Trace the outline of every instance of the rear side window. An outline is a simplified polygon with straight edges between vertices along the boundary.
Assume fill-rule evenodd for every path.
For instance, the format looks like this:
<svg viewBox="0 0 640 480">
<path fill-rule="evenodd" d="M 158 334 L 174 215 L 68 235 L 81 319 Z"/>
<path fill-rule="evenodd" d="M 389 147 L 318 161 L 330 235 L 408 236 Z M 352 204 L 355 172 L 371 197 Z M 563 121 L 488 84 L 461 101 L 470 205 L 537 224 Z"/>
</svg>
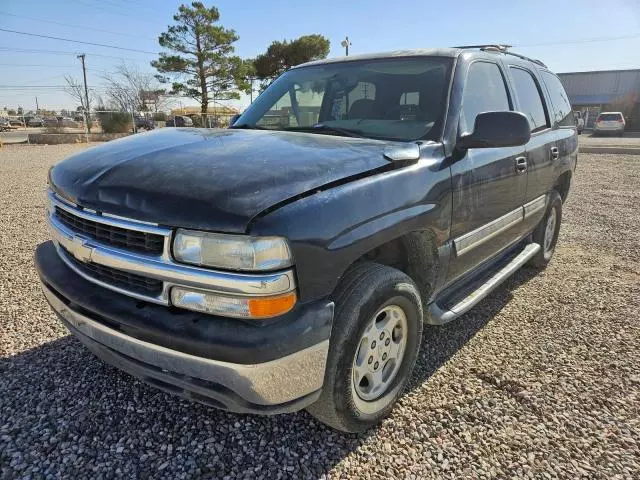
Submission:
<svg viewBox="0 0 640 480">
<path fill-rule="evenodd" d="M 516 95 L 518 99 L 520 111 L 528 117 L 531 127 L 531 131 L 534 132 L 547 128 L 549 126 L 540 90 L 536 81 L 532 74 L 526 70 L 515 67 L 510 67 L 511 74 L 513 78 Z"/>
<path fill-rule="evenodd" d="M 506 111 L 510 110 L 510 104 L 504 78 L 497 64 L 486 62 L 476 62 L 471 64 L 468 73 L 462 101 L 461 128 L 461 133 L 469 133 L 473 131 L 476 116 L 480 113 L 491 111 Z"/>
<path fill-rule="evenodd" d="M 572 109 L 567 95 L 559 78 L 550 72 L 542 71 L 542 78 L 548 89 L 554 111 L 553 121 L 560 126 L 574 126 L 574 122 L 571 115 Z"/>
</svg>

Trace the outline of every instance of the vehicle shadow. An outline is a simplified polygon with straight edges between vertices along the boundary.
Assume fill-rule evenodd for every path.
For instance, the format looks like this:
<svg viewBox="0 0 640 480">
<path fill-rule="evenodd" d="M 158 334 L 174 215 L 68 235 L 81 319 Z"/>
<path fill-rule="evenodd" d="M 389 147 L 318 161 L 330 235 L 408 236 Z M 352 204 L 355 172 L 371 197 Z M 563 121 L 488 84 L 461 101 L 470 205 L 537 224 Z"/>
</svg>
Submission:
<svg viewBox="0 0 640 480">
<path fill-rule="evenodd" d="M 271 417 L 233 414 L 213 409 L 162 393 L 101 362 L 72 337 L 68 336 L 0 361 L 0 477 L 23 476 L 14 460 L 18 452 L 23 465 L 48 463 L 48 472 L 74 478 L 103 475 L 109 478 L 119 469 L 125 476 L 138 477 L 158 476 L 177 477 L 183 473 L 187 476 L 222 477 L 226 476 L 275 478 L 280 475 L 307 478 L 320 478 L 350 453 L 377 434 L 378 427 L 359 435 L 343 434 L 322 425 L 305 412 Z M 512 292 L 536 275 L 536 269 L 521 269 L 488 298 L 463 317 L 445 326 L 425 328 L 419 359 L 408 389 L 418 389 L 501 310 L 513 296 Z"/>
</svg>

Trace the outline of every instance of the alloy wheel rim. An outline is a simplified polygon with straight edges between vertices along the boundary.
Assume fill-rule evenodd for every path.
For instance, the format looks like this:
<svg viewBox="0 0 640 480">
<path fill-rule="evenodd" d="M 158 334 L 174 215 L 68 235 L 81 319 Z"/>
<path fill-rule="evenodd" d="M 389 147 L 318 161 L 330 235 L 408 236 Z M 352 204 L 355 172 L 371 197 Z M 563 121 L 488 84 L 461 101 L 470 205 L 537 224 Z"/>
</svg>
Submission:
<svg viewBox="0 0 640 480">
<path fill-rule="evenodd" d="M 353 360 L 352 374 L 352 385 L 358 397 L 366 402 L 373 402 L 385 394 L 399 371 L 406 348 L 408 328 L 407 317 L 403 309 L 396 305 L 387 305 L 377 312 L 367 325 L 361 338 Z"/>
</svg>

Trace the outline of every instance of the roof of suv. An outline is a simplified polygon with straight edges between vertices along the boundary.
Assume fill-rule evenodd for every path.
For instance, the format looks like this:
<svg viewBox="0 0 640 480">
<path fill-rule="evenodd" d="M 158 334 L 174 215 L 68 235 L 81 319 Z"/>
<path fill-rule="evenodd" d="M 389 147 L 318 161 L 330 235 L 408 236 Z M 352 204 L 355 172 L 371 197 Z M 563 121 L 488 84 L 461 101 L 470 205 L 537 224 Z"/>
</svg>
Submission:
<svg viewBox="0 0 640 480">
<path fill-rule="evenodd" d="M 529 58 L 508 50 L 508 46 L 492 45 L 476 46 L 444 48 L 423 49 L 401 50 L 344 57 L 339 57 L 308 62 L 292 68 L 297 68 L 317 65 L 365 60 L 423 56 L 458 57 L 461 53 L 472 52 L 481 56 L 500 54 L 504 55 L 508 62 L 514 64 L 531 62 L 546 68 L 542 62 Z"/>
<path fill-rule="evenodd" d="M 390 58 L 420 56 L 434 56 L 455 57 L 459 55 L 463 50 L 456 48 L 435 48 L 433 49 L 424 49 L 402 50 L 369 54 L 358 55 L 346 57 L 338 57 L 313 61 L 298 65 L 292 68 L 299 68 L 305 66 L 318 65 L 323 64 L 354 61 L 365 60 Z"/>
</svg>

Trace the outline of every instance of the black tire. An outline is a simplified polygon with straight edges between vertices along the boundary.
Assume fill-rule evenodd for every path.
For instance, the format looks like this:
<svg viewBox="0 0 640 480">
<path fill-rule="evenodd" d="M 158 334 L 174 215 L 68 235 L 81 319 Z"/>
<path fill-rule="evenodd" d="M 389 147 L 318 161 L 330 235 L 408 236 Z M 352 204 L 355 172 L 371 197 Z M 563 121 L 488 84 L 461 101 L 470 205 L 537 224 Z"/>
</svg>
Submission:
<svg viewBox="0 0 640 480">
<path fill-rule="evenodd" d="M 546 212 L 543 218 L 536 228 L 533 233 L 533 242 L 539 244 L 542 248 L 529 262 L 530 265 L 538 268 L 543 268 L 547 266 L 551 259 L 555 250 L 561 225 L 562 215 L 562 199 L 558 191 L 552 190 L 549 195 L 549 200 Z M 553 214 L 554 210 L 556 217 L 551 242 L 546 249 L 545 236 L 550 216 Z"/>
<path fill-rule="evenodd" d="M 318 401 L 309 407 L 308 411 L 320 421 L 338 430 L 355 433 L 363 431 L 379 422 L 390 412 L 409 379 L 417 358 L 421 340 L 423 321 L 422 305 L 418 289 L 413 281 L 405 274 L 397 269 L 370 262 L 364 262 L 355 265 L 346 273 L 336 289 L 334 299 L 336 307 L 322 394 Z M 399 362 L 396 373 L 380 396 L 370 401 L 363 400 L 356 391 L 353 382 L 353 363 L 365 331 L 380 310 L 393 305 L 401 307 L 405 315 L 407 328 L 404 352 Z"/>
</svg>

